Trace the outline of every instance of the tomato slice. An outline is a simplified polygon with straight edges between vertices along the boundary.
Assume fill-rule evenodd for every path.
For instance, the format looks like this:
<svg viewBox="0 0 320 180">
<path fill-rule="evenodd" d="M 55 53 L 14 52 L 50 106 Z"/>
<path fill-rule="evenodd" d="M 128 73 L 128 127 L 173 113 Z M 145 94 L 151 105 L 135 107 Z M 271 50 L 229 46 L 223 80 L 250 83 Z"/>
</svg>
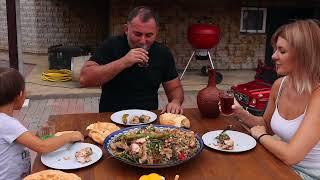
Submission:
<svg viewBox="0 0 320 180">
<path fill-rule="evenodd" d="M 178 155 L 178 159 L 181 160 L 185 160 L 186 158 L 186 156 L 184 152 L 180 152 Z"/>
</svg>

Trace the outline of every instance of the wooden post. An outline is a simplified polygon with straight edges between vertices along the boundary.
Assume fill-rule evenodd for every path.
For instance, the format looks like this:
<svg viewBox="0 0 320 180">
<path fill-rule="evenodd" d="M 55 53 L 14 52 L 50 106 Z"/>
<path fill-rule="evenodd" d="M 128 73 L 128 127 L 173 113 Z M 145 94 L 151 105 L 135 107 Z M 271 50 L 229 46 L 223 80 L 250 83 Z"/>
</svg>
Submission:
<svg viewBox="0 0 320 180">
<path fill-rule="evenodd" d="M 21 56 L 22 58 L 21 41 L 21 31 L 20 10 L 20 0 L 6 0 L 7 16 L 8 33 L 9 57 L 10 67 L 14 68 L 18 70 L 23 74 L 23 62 Z"/>
</svg>

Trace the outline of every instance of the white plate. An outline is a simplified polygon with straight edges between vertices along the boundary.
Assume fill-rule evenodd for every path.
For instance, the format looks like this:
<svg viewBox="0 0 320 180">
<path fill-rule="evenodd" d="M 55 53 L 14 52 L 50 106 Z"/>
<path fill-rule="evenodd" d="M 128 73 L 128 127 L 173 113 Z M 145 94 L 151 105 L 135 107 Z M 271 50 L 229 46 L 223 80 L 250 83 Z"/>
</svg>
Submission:
<svg viewBox="0 0 320 180">
<path fill-rule="evenodd" d="M 113 113 L 110 118 L 113 122 L 124 125 L 141 125 L 150 123 L 156 120 L 157 119 L 157 115 L 154 113 L 150 111 L 144 110 L 134 109 L 130 109 L 128 110 L 124 110 Z M 145 115 L 150 116 L 150 118 L 149 122 L 145 123 L 131 124 L 130 123 L 124 124 L 122 120 L 122 116 L 125 114 L 129 114 L 128 118 L 127 119 L 129 120 L 133 118 L 133 116 L 138 116 Z"/>
<path fill-rule="evenodd" d="M 217 145 L 217 141 L 216 137 L 223 131 L 221 130 L 215 130 L 217 131 L 212 131 L 205 133 L 202 137 L 204 144 L 209 147 L 220 151 L 229 152 L 240 152 L 247 151 L 255 147 L 256 145 L 256 140 L 252 137 L 246 134 L 236 131 L 228 130 L 225 132 L 234 142 L 234 147 L 232 150 L 228 150 L 222 149 Z"/>
<path fill-rule="evenodd" d="M 68 145 L 68 144 L 60 148 L 53 152 L 41 155 L 41 162 L 45 165 L 51 168 L 65 170 L 72 169 L 76 169 L 88 166 L 98 161 L 102 156 L 102 150 L 97 146 L 92 144 L 86 143 L 81 143 L 79 142 L 74 144 L 69 148 L 71 149 L 67 149 Z M 91 147 L 93 152 L 91 156 L 91 161 L 83 164 L 77 161 L 75 157 L 75 153 L 86 147 Z"/>
</svg>

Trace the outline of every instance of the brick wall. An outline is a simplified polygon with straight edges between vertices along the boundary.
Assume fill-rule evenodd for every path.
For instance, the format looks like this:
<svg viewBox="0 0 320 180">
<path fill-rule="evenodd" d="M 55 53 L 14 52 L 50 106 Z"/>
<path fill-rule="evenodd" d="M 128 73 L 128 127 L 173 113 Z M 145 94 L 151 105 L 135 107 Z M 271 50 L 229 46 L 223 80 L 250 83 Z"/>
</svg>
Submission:
<svg viewBox="0 0 320 180">
<path fill-rule="evenodd" d="M 194 1 L 172 0 L 142 0 L 138 1 L 126 0 L 111 0 L 110 4 L 112 8 L 111 15 L 110 29 L 107 29 L 108 25 L 108 5 L 107 1 L 95 0 L 79 0 L 75 1 L 69 0 L 21 0 L 21 9 L 22 43 L 24 52 L 41 53 L 46 53 L 49 46 L 58 44 L 75 45 L 89 45 L 94 46 L 107 37 L 109 30 L 112 35 L 121 34 L 129 10 L 134 6 L 143 4 L 152 6 L 160 13 L 160 32 L 158 40 L 170 47 L 175 57 L 177 67 L 182 70 L 192 53 L 192 49 L 187 40 L 187 29 L 190 24 L 195 23 L 203 16 L 209 17 L 208 21 L 220 26 L 222 34 L 221 40 L 217 47 L 210 51 L 215 63 L 216 68 L 221 69 L 246 69 L 255 68 L 258 59 L 264 60 L 265 44 L 265 34 L 242 34 L 239 32 L 240 20 L 240 2 L 227 1 L 221 2 L 209 0 Z M 0 49 L 7 49 L 7 31 L 5 5 L 5 0 L 0 0 Z M 197 61 L 193 59 L 188 69 L 198 69 L 205 65 L 209 65 L 209 61 Z"/>
<path fill-rule="evenodd" d="M 6 10 L 6 0 L 0 0 L 0 49 L 8 49 L 8 36 L 7 31 Z"/>
<path fill-rule="evenodd" d="M 107 37 L 108 31 L 108 8 L 107 1 L 93 0 L 89 1 L 85 0 L 70 1 L 58 0 L 20 0 L 21 26 L 22 44 L 23 52 L 42 53 L 46 53 L 49 46 L 60 44 L 66 45 L 77 46 L 88 45 L 95 46 L 103 39 Z M 5 0 L 0 0 L 0 49 L 7 49 L 7 33 L 6 10 Z"/>
<path fill-rule="evenodd" d="M 206 21 L 220 26 L 222 34 L 221 40 L 217 47 L 211 50 L 210 52 L 214 61 L 216 68 L 221 69 L 248 69 L 255 68 L 259 58 L 264 62 L 265 42 L 266 36 L 263 34 L 242 34 L 239 32 L 240 26 L 240 11 L 241 5 L 234 2 L 220 3 L 210 0 L 204 0 L 196 2 L 177 0 L 173 1 L 169 0 L 164 0 L 160 1 L 156 0 L 147 0 L 134 3 L 128 0 L 116 1 L 118 0 L 112 0 L 112 7 L 113 5 L 111 22 L 112 26 L 111 33 L 115 35 L 122 33 L 122 29 L 123 25 L 126 21 L 126 16 L 131 8 L 138 5 L 149 5 L 153 7 L 159 12 L 160 18 L 160 30 L 158 40 L 170 47 L 176 59 L 176 64 L 179 69 L 183 69 L 191 55 L 192 51 L 192 48 L 187 40 L 187 30 L 189 25 L 196 22 L 204 16 L 210 18 Z M 193 59 L 190 64 L 189 69 L 198 69 L 205 65 L 209 65 L 209 61 L 197 61 Z"/>
</svg>

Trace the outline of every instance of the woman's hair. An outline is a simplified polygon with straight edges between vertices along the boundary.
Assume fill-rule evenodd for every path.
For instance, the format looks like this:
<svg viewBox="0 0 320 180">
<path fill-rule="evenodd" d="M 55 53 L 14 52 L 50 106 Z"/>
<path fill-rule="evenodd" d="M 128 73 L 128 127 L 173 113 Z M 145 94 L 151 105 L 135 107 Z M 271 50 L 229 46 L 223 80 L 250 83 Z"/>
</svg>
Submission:
<svg viewBox="0 0 320 180">
<path fill-rule="evenodd" d="M 15 98 L 19 95 L 21 91 L 24 91 L 25 87 L 25 82 L 23 76 L 16 70 L 12 68 L 6 68 L 0 67 L 0 106 L 6 105 L 7 104 L 13 102 Z"/>
<path fill-rule="evenodd" d="M 298 20 L 294 22 L 289 24 L 283 25 L 273 34 L 272 39 L 272 46 L 276 49 L 276 43 L 279 37 L 284 38 L 290 45 L 293 49 L 294 57 L 293 61 L 295 64 L 293 72 L 290 74 L 291 76 L 294 88 L 296 89 L 298 93 L 308 92 L 311 93 L 314 87 L 320 83 L 320 25 L 319 21 L 315 20 L 307 19 L 309 20 Z"/>
</svg>

